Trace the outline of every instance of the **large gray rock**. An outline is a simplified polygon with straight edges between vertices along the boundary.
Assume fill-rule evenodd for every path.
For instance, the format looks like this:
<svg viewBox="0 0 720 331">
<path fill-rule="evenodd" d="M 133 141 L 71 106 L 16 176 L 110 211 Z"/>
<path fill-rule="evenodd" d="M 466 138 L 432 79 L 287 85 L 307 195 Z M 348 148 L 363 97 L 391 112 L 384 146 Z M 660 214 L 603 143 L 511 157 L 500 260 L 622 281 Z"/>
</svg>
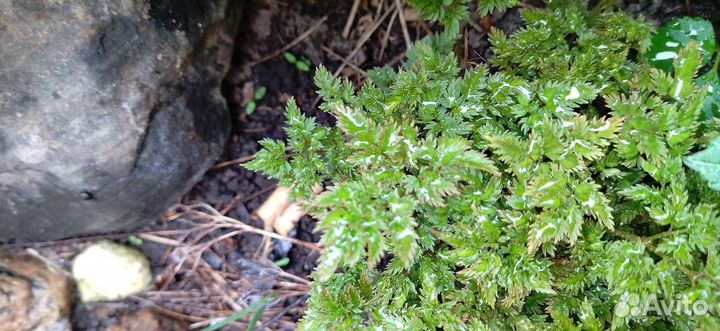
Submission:
<svg viewBox="0 0 720 331">
<path fill-rule="evenodd" d="M 128 229 L 154 220 L 193 185 L 221 152 L 229 130 L 228 110 L 218 88 L 229 63 L 242 0 L 0 0 L 0 239 L 40 240 Z"/>
</svg>

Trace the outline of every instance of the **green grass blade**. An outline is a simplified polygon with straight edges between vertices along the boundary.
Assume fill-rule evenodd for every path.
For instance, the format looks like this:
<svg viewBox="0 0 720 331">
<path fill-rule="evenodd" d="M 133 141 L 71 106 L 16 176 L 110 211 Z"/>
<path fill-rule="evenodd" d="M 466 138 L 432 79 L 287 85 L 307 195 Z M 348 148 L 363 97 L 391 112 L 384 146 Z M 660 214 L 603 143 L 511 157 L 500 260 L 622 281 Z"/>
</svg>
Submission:
<svg viewBox="0 0 720 331">
<path fill-rule="evenodd" d="M 263 304 L 257 311 L 252 318 L 248 326 L 247 331 L 254 331 L 257 324 L 257 323 L 262 316 L 264 312 L 268 306 L 267 304 Z"/>
<path fill-rule="evenodd" d="M 215 331 L 220 329 L 249 315 L 253 311 L 261 307 L 258 311 L 261 316 L 264 311 L 266 306 L 266 304 L 275 299 L 271 297 L 266 297 L 261 300 L 254 303 L 245 309 L 241 311 L 235 313 L 227 317 L 220 322 L 212 324 L 202 330 L 203 331 Z M 248 330 L 254 329 L 254 324 L 257 323 L 257 319 L 259 319 L 259 316 L 255 317 L 253 317 L 253 322 L 250 323 Z"/>
</svg>

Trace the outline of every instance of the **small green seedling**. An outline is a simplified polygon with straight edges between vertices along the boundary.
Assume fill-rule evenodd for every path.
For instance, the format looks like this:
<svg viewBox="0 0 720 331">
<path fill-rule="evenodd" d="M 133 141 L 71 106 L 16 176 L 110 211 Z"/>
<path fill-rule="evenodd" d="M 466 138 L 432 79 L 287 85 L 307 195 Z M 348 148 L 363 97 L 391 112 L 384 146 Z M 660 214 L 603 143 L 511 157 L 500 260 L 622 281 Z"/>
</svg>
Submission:
<svg viewBox="0 0 720 331">
<path fill-rule="evenodd" d="M 246 113 L 249 115 L 253 114 L 255 111 L 257 106 L 255 101 L 251 101 L 246 107 Z"/>
<path fill-rule="evenodd" d="M 246 107 L 246 113 L 249 115 L 253 114 L 256 109 L 257 105 L 257 102 L 261 101 L 263 99 L 267 92 L 267 88 L 265 86 L 261 86 L 255 93 L 253 99 Z"/>
<path fill-rule="evenodd" d="M 295 65 L 297 69 L 303 72 L 307 72 L 311 71 L 312 63 L 308 58 L 304 57 L 302 57 L 299 61 L 298 59 L 295 55 L 289 52 L 285 52 L 284 55 L 285 59 L 290 63 Z"/>
<path fill-rule="evenodd" d="M 285 257 L 286 258 L 282 258 L 276 261 L 275 262 L 276 265 L 281 268 L 286 266 L 289 264 L 290 260 L 289 258 Z"/>
<path fill-rule="evenodd" d="M 133 235 L 132 235 L 127 238 L 127 239 L 130 244 L 134 246 L 140 246 L 143 244 L 143 240 L 137 236 Z"/>
<path fill-rule="evenodd" d="M 301 71 L 305 72 L 309 72 L 311 69 L 312 64 L 310 60 L 304 57 L 302 57 L 302 59 L 296 63 L 296 67 Z"/>
<path fill-rule="evenodd" d="M 255 101 L 259 101 L 264 98 L 267 92 L 267 88 L 265 86 L 261 86 L 255 93 L 254 95 L 254 99 Z"/>
<path fill-rule="evenodd" d="M 290 63 L 292 64 L 296 64 L 297 62 L 297 58 L 293 54 L 289 52 L 285 52 L 284 55 L 285 59 Z"/>
</svg>

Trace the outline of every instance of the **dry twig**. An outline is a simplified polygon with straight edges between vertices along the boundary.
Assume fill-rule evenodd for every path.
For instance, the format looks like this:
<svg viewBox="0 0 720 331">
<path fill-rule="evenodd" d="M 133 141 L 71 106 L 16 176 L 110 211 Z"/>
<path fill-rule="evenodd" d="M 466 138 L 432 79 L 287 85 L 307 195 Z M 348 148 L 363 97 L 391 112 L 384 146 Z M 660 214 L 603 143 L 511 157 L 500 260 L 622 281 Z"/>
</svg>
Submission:
<svg viewBox="0 0 720 331">
<path fill-rule="evenodd" d="M 351 11 L 349 15 L 342 33 L 342 37 L 345 39 L 349 38 L 348 37 L 356 16 L 361 0 L 355 0 L 352 7 Z"/>
<path fill-rule="evenodd" d="M 384 52 L 390 37 L 392 28 L 395 20 L 399 14 L 397 8 L 396 11 L 391 17 L 381 43 L 381 48 L 379 58 L 381 61 L 384 55 Z"/>
<path fill-rule="evenodd" d="M 402 0 L 395 0 L 395 4 L 397 8 L 400 22 L 403 34 L 407 49 L 411 49 L 412 43 L 409 32 L 408 33 L 407 24 L 404 15 L 403 9 L 404 7 L 401 1 Z"/>
<path fill-rule="evenodd" d="M 262 189 L 257 191 L 250 195 L 246 196 L 239 194 L 235 197 L 221 210 L 221 214 L 225 215 L 234 208 L 239 205 L 248 202 L 253 199 L 257 197 L 273 190 L 278 186 L 276 185 L 271 185 Z"/>
<path fill-rule="evenodd" d="M 196 219 L 209 221 L 208 225 L 220 228 L 233 228 L 269 237 L 275 239 L 288 241 L 295 244 L 318 251 L 323 250 L 320 246 L 316 244 L 284 236 L 248 225 L 240 221 L 223 215 L 212 207 L 205 203 L 196 203 L 191 205 L 177 205 L 172 209 L 181 210 L 183 211 L 174 215 L 169 220 L 187 216 Z M 204 209 L 206 212 L 200 211 Z"/>
<path fill-rule="evenodd" d="M 326 21 L 328 17 L 324 16 L 316 23 L 309 29 L 292 41 L 280 49 L 270 54 L 259 59 L 253 61 L 246 65 L 249 67 L 252 67 L 265 62 L 281 55 L 295 46 L 311 35 L 315 31 L 322 26 L 322 24 Z"/>
<path fill-rule="evenodd" d="M 342 61 L 343 57 L 333 51 L 329 48 L 324 45 L 320 47 L 331 56 L 337 60 Z M 348 63 L 348 66 L 364 77 L 368 74 L 362 69 L 351 63 Z"/>
<path fill-rule="evenodd" d="M 162 275 L 160 290 L 148 292 L 135 299 L 149 305 L 160 313 L 192 323 L 191 328 L 201 328 L 247 307 L 255 298 L 270 296 L 276 298 L 261 317 L 259 327 L 288 323 L 279 319 L 287 314 L 290 309 L 304 302 L 311 290 L 309 281 L 283 271 L 272 262 L 265 259 L 252 261 L 241 258 L 232 262 L 224 261 L 220 267 L 214 267 L 206 261 L 205 253 L 218 257 L 215 252 L 217 244 L 245 232 L 249 232 L 280 240 L 287 240 L 296 244 L 316 250 L 321 249 L 318 245 L 283 236 L 251 226 L 226 216 L 204 203 L 197 203 L 190 205 L 177 205 L 166 217 L 167 221 L 184 221 L 193 228 L 177 232 L 169 232 L 164 235 L 155 233 L 140 235 L 145 240 L 167 245 L 172 249 L 170 261 Z M 247 328 L 247 321 L 237 321 L 231 327 L 242 329 Z M 176 275 L 182 275 L 181 281 L 177 281 Z M 232 230 L 225 233 L 219 233 L 224 229 Z M 181 239 L 171 237 L 180 235 Z"/>
<path fill-rule="evenodd" d="M 255 155 L 249 155 L 251 156 L 246 156 L 239 158 L 227 161 L 225 161 L 215 164 L 211 169 L 215 170 L 229 166 L 237 165 L 249 162 L 255 159 Z"/>
<path fill-rule="evenodd" d="M 342 63 L 336 71 L 332 77 L 337 78 L 342 71 L 352 60 L 358 53 L 369 39 L 379 27 L 382 23 L 393 10 L 396 6 L 394 3 L 373 25 L 359 40 L 356 46 L 350 54 L 344 59 Z"/>
</svg>

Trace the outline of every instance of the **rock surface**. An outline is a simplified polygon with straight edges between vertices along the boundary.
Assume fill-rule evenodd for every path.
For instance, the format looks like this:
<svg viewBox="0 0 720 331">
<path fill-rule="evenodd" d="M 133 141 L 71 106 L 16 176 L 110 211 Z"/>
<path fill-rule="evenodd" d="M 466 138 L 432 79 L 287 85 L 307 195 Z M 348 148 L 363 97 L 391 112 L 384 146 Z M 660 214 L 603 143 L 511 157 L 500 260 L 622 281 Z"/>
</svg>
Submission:
<svg viewBox="0 0 720 331">
<path fill-rule="evenodd" d="M 38 255 L 32 253 L 12 254 L 0 250 L 0 331 L 70 331 L 69 315 L 71 308 L 71 294 L 72 286 L 68 276 L 64 271 Z"/>
<path fill-rule="evenodd" d="M 0 0 L 0 229 L 0 240 L 45 240 L 84 234 L 125 230 L 154 220 L 196 182 L 221 152 L 229 130 L 227 108 L 220 92 L 220 84 L 231 59 L 232 43 L 238 24 L 242 0 L 120 0 L 98 1 L 66 0 Z"/>
</svg>

